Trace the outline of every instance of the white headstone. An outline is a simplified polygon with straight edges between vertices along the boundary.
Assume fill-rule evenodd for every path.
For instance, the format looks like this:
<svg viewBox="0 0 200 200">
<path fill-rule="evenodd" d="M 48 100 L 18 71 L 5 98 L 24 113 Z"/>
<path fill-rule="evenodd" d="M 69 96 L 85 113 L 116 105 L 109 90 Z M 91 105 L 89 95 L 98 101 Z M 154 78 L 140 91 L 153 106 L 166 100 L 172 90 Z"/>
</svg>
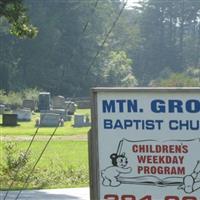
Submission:
<svg viewBox="0 0 200 200">
<path fill-rule="evenodd" d="M 89 121 L 89 118 L 85 115 L 74 115 L 74 127 L 79 127 L 90 126 L 91 125 Z"/>
<path fill-rule="evenodd" d="M 60 115 L 59 114 L 51 113 L 41 113 L 40 116 L 40 126 L 51 127 L 55 127 L 59 125 L 60 117 Z"/>
<path fill-rule="evenodd" d="M 17 119 L 20 121 L 30 121 L 32 116 L 32 113 L 30 109 L 19 109 L 15 111 L 13 111 L 13 114 L 17 114 Z"/>
</svg>

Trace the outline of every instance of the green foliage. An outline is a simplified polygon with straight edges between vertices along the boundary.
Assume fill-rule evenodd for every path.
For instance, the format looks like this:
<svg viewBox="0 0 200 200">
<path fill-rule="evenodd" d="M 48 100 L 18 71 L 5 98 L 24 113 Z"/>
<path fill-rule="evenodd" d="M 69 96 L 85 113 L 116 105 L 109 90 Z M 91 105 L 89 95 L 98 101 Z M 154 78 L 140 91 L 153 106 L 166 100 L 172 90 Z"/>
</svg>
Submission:
<svg viewBox="0 0 200 200">
<path fill-rule="evenodd" d="M 30 38 L 34 38 L 37 34 L 38 31 L 37 28 L 30 24 L 29 21 L 28 17 L 26 14 L 26 10 L 22 2 L 22 0 L 0 0 L 0 17 L 4 17 L 8 22 L 10 25 L 10 33 L 20 38 L 28 37 Z"/>
<path fill-rule="evenodd" d="M 192 78 L 194 78 L 192 79 L 198 82 L 200 82 L 200 69 L 198 68 L 193 67 L 189 67 L 186 71 L 185 74 Z"/>
<path fill-rule="evenodd" d="M 40 34 L 33 40 L 18 40 L 5 34 L 3 19 L 0 21 L 2 29 L 1 33 L 0 64 L 0 87 L 6 91 L 12 90 L 16 91 L 28 87 L 32 88 L 37 87 L 56 95 L 73 96 L 87 96 L 91 87 L 96 86 L 133 86 L 137 85 L 144 86 L 148 85 L 151 80 L 167 78 L 170 73 L 184 73 L 191 65 L 198 69 L 200 65 L 200 24 L 199 20 L 200 6 L 200 1 L 181 0 L 168 0 L 164 1 L 156 0 L 141 0 L 131 9 L 124 10 L 106 42 L 103 48 L 100 47 L 122 6 L 123 0 L 111 1 L 109 0 L 99 1 L 94 10 L 95 1 L 53 1 L 41 0 L 35 3 L 35 0 L 24 1 L 30 17 L 40 30 Z M 102 50 L 91 67 L 90 65 L 98 50 Z M 22 13 L 26 13 L 20 6 L 23 6 L 22 1 L 14 0 L 17 2 L 21 2 L 18 10 L 22 9 Z M 23 23 L 24 17 L 18 19 Z M 7 9 L 13 10 L 12 6 Z M 119 63 L 123 60 L 124 63 Z"/>
<path fill-rule="evenodd" d="M 109 55 L 108 54 L 108 58 L 105 62 L 105 65 L 103 69 L 103 78 L 104 76 L 106 86 L 135 86 L 137 85 L 137 81 L 135 77 L 133 76 L 132 71 L 132 66 L 131 68 L 132 63 L 131 59 L 129 59 L 124 51 L 121 51 L 117 52 L 111 51 Z"/>
<path fill-rule="evenodd" d="M 12 142 L 7 142 L 9 143 L 6 143 L 4 147 L 5 153 L 5 166 L 4 171 L 5 171 L 10 174 L 11 173 L 15 172 L 19 168 L 23 168 L 28 162 L 28 154 L 26 154 L 23 152 L 22 151 L 18 157 L 16 154 L 16 144 Z"/>
<path fill-rule="evenodd" d="M 5 104 L 7 104 L 13 106 L 14 108 L 18 107 L 22 105 L 22 97 L 21 93 L 17 92 L 9 92 L 8 94 L 4 94 L 6 93 L 2 90 L 1 89 L 0 96 L 0 103 Z"/>
<path fill-rule="evenodd" d="M 4 104 L 8 104 L 15 107 L 15 108 L 18 107 L 22 106 L 22 103 L 24 99 L 28 99 L 35 100 L 35 102 L 38 98 L 39 92 L 39 90 L 35 88 L 34 89 L 30 88 L 31 89 L 26 89 L 19 92 L 10 91 L 7 95 L 3 90 L 0 90 L 0 103 Z"/>
<path fill-rule="evenodd" d="M 194 79 L 190 77 L 183 73 L 174 73 L 170 75 L 169 78 L 160 80 L 161 81 L 155 81 L 151 86 L 169 87 L 199 87 L 200 85 L 200 81 Z"/>
<path fill-rule="evenodd" d="M 16 144 L 17 143 L 9 142 L 7 143 L 5 143 L 3 147 L 4 156 L 2 158 L 1 156 L 1 161 L 2 165 L 0 166 L 1 176 L 7 180 L 18 182 L 23 182 L 25 179 L 27 175 L 27 173 L 30 167 L 30 152 L 26 154 L 25 153 L 24 151 L 19 152 L 18 148 Z M 16 172 L 19 171 L 19 172 L 16 176 Z M 2 159 L 4 158 L 4 160 L 2 163 Z M 2 181 L 1 178 L 0 181 Z"/>
<path fill-rule="evenodd" d="M 35 169 L 28 182 L 29 188 L 43 188 L 74 187 L 87 186 L 89 179 L 88 175 L 87 146 L 87 142 L 82 142 L 60 141 L 58 142 L 51 142 L 48 147 L 42 158 Z M 14 179 L 14 183 L 12 189 L 19 189 L 23 185 L 26 178 L 29 174 L 37 158 L 46 142 L 35 142 L 32 146 L 31 151 L 26 158 L 23 157 L 25 150 L 29 143 L 27 142 L 8 143 L 2 142 L 0 145 L 1 156 L 0 173 L 0 189 L 6 189 Z M 17 176 L 15 176 L 17 167 L 20 165 L 19 172 Z M 82 155 L 80 159 L 80 154 Z"/>
<path fill-rule="evenodd" d="M 176 73 L 180 73 L 186 70 L 189 66 L 193 66 L 197 67 L 200 66 L 199 58 L 200 58 L 199 50 L 200 46 L 200 25 L 199 21 L 200 1 L 196 1 L 186 0 L 182 1 L 176 0 L 173 1 L 169 0 L 164 1 L 156 0 L 140 1 L 141 6 L 137 7 L 138 15 L 140 16 L 138 22 L 142 39 L 142 45 L 138 51 L 137 60 L 135 63 L 136 74 L 140 81 L 140 84 L 148 84 L 150 80 L 157 79 L 161 71 L 166 68 L 170 69 Z"/>
<path fill-rule="evenodd" d="M 38 99 L 38 98 L 40 91 L 36 88 L 28 88 L 30 89 L 25 89 L 21 92 L 22 96 L 23 99 L 27 99 L 37 101 Z"/>
</svg>

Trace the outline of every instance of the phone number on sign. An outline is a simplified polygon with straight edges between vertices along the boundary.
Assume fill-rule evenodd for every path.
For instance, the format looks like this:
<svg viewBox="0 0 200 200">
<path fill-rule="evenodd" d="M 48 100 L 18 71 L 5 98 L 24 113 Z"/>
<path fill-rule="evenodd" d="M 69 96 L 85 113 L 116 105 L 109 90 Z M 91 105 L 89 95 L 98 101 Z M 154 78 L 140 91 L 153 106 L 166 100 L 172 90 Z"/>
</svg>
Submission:
<svg viewBox="0 0 200 200">
<path fill-rule="evenodd" d="M 108 194 L 104 196 L 104 200 L 153 200 L 152 197 L 153 196 L 147 195 L 145 196 L 139 199 L 138 199 L 133 195 L 124 195 L 120 196 L 113 194 Z M 199 200 L 196 197 L 192 196 L 185 196 L 181 198 L 180 198 L 177 196 L 167 196 L 163 199 L 166 200 Z"/>
</svg>

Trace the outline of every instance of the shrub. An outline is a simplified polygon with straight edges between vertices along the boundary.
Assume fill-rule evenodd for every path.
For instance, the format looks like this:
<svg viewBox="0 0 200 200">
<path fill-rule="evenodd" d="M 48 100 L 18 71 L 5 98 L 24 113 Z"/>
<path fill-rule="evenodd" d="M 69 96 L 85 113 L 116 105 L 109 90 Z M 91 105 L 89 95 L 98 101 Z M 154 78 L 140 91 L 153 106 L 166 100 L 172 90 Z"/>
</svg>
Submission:
<svg viewBox="0 0 200 200">
<path fill-rule="evenodd" d="M 65 164 L 57 162 L 51 160 L 49 166 L 45 167 L 38 167 L 37 165 L 29 180 L 27 184 L 30 188 L 43 188 L 64 187 L 69 187 L 82 186 L 88 185 L 89 179 L 88 170 L 86 166 L 78 165 L 75 166 L 70 164 L 67 168 Z M 16 189 L 21 188 L 31 171 L 36 161 L 32 156 L 30 151 L 26 156 L 25 151 L 20 150 L 16 143 L 12 142 L 6 142 L 3 147 L 3 151 L 5 155 L 4 160 L 0 165 L 0 183 L 1 189 L 7 189 L 12 181 L 14 181 L 13 187 L 10 189 Z M 16 171 L 20 171 L 19 172 L 16 177 Z"/>
<path fill-rule="evenodd" d="M 17 147 L 16 143 L 12 142 L 5 143 L 3 150 L 4 148 L 5 159 L 3 163 L 4 163 L 1 167 L 2 175 L 4 178 L 4 180 L 8 180 L 9 181 L 11 180 L 15 182 L 15 183 L 24 181 L 27 175 L 27 170 L 29 169 L 30 165 L 30 152 L 26 154 L 25 153 L 24 151 L 19 152 L 19 151 L 17 148 Z"/>
<path fill-rule="evenodd" d="M 22 103 L 24 99 L 28 99 L 37 101 L 39 93 L 39 90 L 35 88 L 36 89 L 29 88 L 31 89 L 26 89 L 20 92 L 16 92 L 12 91 L 7 94 L 2 90 L 0 90 L 0 103 L 3 104 L 7 104 L 11 106 L 11 108 L 15 109 L 16 108 L 22 106 Z"/>
<path fill-rule="evenodd" d="M 40 91 L 36 88 L 28 88 L 30 89 L 26 89 L 22 91 L 23 95 L 23 99 L 28 99 L 36 101 L 38 100 L 38 98 Z"/>
</svg>

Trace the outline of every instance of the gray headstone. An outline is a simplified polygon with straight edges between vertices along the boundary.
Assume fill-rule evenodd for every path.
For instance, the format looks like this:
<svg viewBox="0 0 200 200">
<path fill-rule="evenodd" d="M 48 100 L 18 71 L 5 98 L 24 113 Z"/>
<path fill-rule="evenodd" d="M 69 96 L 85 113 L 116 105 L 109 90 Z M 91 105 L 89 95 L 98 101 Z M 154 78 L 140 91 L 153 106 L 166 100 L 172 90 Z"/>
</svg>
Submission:
<svg viewBox="0 0 200 200">
<path fill-rule="evenodd" d="M 5 105 L 0 105 L 0 114 L 4 114 L 5 110 Z"/>
<path fill-rule="evenodd" d="M 17 114 L 17 119 L 20 121 L 31 121 L 32 113 L 30 109 L 19 109 L 15 111 L 13 111 L 13 114 Z"/>
<path fill-rule="evenodd" d="M 49 110 L 50 108 L 50 93 L 48 92 L 42 92 L 39 94 L 39 98 L 38 107 L 39 111 L 42 110 Z"/>
<path fill-rule="evenodd" d="M 91 124 L 89 120 L 89 117 L 85 115 L 74 115 L 74 127 L 81 127 L 90 126 Z"/>
<path fill-rule="evenodd" d="M 40 126 L 47 127 L 55 127 L 59 125 L 60 117 L 60 115 L 59 114 L 51 113 L 41 113 L 40 116 Z"/>
<path fill-rule="evenodd" d="M 39 112 L 44 113 L 50 113 L 59 114 L 60 115 L 60 119 L 61 118 L 65 119 L 63 120 L 66 121 L 66 117 L 67 113 L 65 109 L 51 109 L 49 110 L 43 110 Z"/>
<path fill-rule="evenodd" d="M 23 99 L 23 104 L 22 104 L 24 108 L 28 108 L 32 110 L 33 112 L 35 110 L 36 104 L 34 100 L 25 99 L 24 101 Z"/>
<path fill-rule="evenodd" d="M 2 120 L 3 124 L 3 126 L 17 126 L 17 114 L 3 114 Z"/>
<path fill-rule="evenodd" d="M 83 115 L 74 115 L 74 127 L 83 127 L 85 122 L 85 116 Z"/>
<path fill-rule="evenodd" d="M 54 96 L 52 99 L 53 108 L 56 109 L 65 109 L 65 98 L 62 96 Z"/>
</svg>

